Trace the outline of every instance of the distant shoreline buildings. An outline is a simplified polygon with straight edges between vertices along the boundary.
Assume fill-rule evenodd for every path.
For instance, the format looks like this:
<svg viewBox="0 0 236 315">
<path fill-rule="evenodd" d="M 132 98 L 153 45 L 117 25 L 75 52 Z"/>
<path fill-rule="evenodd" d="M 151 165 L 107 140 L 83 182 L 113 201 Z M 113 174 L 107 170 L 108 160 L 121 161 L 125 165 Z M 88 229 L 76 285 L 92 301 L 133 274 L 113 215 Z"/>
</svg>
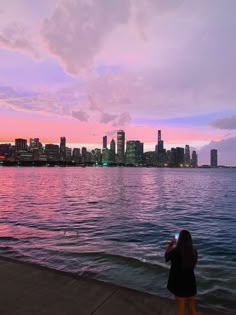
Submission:
<svg viewBox="0 0 236 315">
<path fill-rule="evenodd" d="M 157 130 L 157 143 L 155 146 L 155 151 L 144 152 L 144 144 L 138 140 L 127 140 L 125 144 L 125 132 L 122 130 L 117 130 L 117 139 L 111 139 L 109 149 L 107 143 L 107 136 L 103 136 L 102 143 L 102 148 L 96 148 L 88 151 L 86 147 L 72 149 L 66 146 L 66 137 L 60 137 L 60 144 L 48 144 L 42 145 L 38 138 L 30 138 L 29 145 L 26 139 L 15 138 L 15 145 L 7 144 L 0 144 L 0 163 L 3 165 L 33 165 L 37 166 L 46 165 L 57 165 L 64 166 L 68 165 L 75 166 L 120 166 L 153 167 L 189 167 L 194 168 L 198 167 L 198 156 L 194 149 L 191 154 L 189 144 L 185 144 L 185 148 L 179 147 L 172 148 L 169 150 L 164 149 L 164 142 L 162 139 L 161 130 Z M 217 150 L 211 150 L 210 156 L 211 164 L 202 167 L 218 167 L 217 156 Z"/>
</svg>

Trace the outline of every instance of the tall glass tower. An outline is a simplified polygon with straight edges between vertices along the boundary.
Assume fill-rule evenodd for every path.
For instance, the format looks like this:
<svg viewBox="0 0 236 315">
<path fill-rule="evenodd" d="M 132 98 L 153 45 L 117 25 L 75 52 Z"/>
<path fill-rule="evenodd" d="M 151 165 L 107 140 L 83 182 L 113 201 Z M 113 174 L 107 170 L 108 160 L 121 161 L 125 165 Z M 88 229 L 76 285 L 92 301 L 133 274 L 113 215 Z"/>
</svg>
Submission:
<svg viewBox="0 0 236 315">
<path fill-rule="evenodd" d="M 161 138 L 161 130 L 158 130 L 158 136 L 157 141 L 156 152 L 159 153 L 163 153 L 164 149 L 164 143 L 162 139 Z"/>
<path fill-rule="evenodd" d="M 196 151 L 194 151 L 196 150 L 192 151 L 192 156 L 191 163 L 192 167 L 198 167 L 198 157 Z"/>
<path fill-rule="evenodd" d="M 60 157 L 62 161 L 65 161 L 66 159 L 66 139 L 65 137 L 61 137 L 60 140 Z"/>
<path fill-rule="evenodd" d="M 103 136 L 103 149 L 107 149 L 107 136 Z"/>
<path fill-rule="evenodd" d="M 161 130 L 158 130 L 158 144 L 161 140 Z"/>
<path fill-rule="evenodd" d="M 125 163 L 125 153 L 124 155 L 125 149 L 125 132 L 122 130 L 118 130 L 117 133 L 117 163 L 121 164 Z"/>
<path fill-rule="evenodd" d="M 210 152 L 211 162 L 211 167 L 215 167 L 214 168 L 218 167 L 218 162 L 217 151 L 216 149 L 212 149 Z"/>
<path fill-rule="evenodd" d="M 109 162 L 111 163 L 115 163 L 115 141 L 113 138 L 110 143 L 110 151 Z"/>
<path fill-rule="evenodd" d="M 22 139 L 18 138 L 19 139 L 15 139 L 15 145 L 16 151 L 21 151 L 19 150 L 26 151 L 27 149 L 27 141 L 26 139 Z"/>
<path fill-rule="evenodd" d="M 190 163 L 190 149 L 189 145 L 186 145 L 185 147 L 184 160 L 186 165 L 189 165 Z"/>
</svg>

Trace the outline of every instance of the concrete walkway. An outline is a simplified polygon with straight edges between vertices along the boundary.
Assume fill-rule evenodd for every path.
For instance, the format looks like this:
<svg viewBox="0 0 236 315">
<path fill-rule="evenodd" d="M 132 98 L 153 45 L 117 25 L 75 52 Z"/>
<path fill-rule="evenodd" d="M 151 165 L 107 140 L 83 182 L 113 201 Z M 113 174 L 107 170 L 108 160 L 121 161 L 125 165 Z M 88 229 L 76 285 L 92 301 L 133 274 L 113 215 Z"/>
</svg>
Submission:
<svg viewBox="0 0 236 315">
<path fill-rule="evenodd" d="M 109 284 L 95 280 L 82 278 L 68 273 L 58 271 L 32 264 L 21 262 L 11 259 L 0 257 L 0 315 L 31 315 L 35 314 L 78 315 L 146 315 L 175 315 L 175 305 L 173 301 L 133 290 Z M 216 312 L 208 312 L 203 310 L 198 313 L 200 315 L 217 315 Z"/>
</svg>

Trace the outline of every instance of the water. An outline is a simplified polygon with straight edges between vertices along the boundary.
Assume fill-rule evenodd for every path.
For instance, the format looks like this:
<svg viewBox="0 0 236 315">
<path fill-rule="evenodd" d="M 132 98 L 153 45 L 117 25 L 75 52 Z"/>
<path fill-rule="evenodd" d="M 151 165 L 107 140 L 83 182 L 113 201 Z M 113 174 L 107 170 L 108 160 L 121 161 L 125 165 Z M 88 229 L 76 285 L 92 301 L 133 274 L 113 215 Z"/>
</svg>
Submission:
<svg viewBox="0 0 236 315">
<path fill-rule="evenodd" d="M 190 230 L 199 253 L 199 259 L 196 271 L 198 286 L 197 304 L 213 309 L 226 311 L 234 313 L 236 290 L 236 169 L 167 169 L 145 168 L 45 168 L 0 167 L 0 255 L 2 255 L 36 263 L 113 283 L 164 296 L 170 296 L 166 288 L 169 266 L 164 261 L 163 256 L 167 241 L 183 228 Z"/>
</svg>

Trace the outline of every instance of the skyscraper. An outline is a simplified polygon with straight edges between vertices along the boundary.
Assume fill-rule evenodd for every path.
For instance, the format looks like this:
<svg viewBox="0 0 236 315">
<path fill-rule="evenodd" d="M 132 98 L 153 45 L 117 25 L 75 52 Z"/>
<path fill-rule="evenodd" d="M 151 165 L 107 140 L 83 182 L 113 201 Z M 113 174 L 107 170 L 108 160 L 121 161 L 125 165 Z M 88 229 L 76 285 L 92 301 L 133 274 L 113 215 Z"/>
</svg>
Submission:
<svg viewBox="0 0 236 315">
<path fill-rule="evenodd" d="M 47 157 L 47 160 L 50 161 L 58 161 L 60 156 L 60 150 L 59 145 L 51 144 L 46 144 L 45 147 L 45 153 Z"/>
<path fill-rule="evenodd" d="M 143 160 L 143 143 L 137 140 L 131 140 L 126 142 L 126 164 L 134 165 L 138 165 L 142 164 Z"/>
<path fill-rule="evenodd" d="M 116 153 L 115 148 L 115 144 L 116 146 L 115 141 L 113 138 L 110 143 L 110 149 L 109 162 L 111 163 L 115 163 L 115 151 Z"/>
<path fill-rule="evenodd" d="M 87 162 L 87 148 L 86 147 L 82 147 L 82 162 L 83 164 Z"/>
<path fill-rule="evenodd" d="M 164 143 L 162 139 L 161 138 L 161 130 L 158 130 L 157 144 L 156 147 L 156 153 L 163 153 L 164 151 Z"/>
<path fill-rule="evenodd" d="M 30 138 L 30 149 L 39 148 L 39 138 Z"/>
<path fill-rule="evenodd" d="M 144 144 L 139 141 L 137 141 L 138 143 L 137 155 L 138 159 L 138 165 L 142 165 L 143 164 L 144 150 Z"/>
<path fill-rule="evenodd" d="M 63 161 L 67 160 L 66 159 L 66 139 L 65 137 L 61 137 L 60 140 L 60 159 Z"/>
<path fill-rule="evenodd" d="M 125 154 L 124 156 L 125 148 L 125 132 L 122 130 L 118 130 L 117 133 L 117 163 L 120 164 L 124 164 L 125 160 Z"/>
<path fill-rule="evenodd" d="M 171 148 L 170 157 L 170 165 L 176 167 L 182 167 L 184 164 L 184 148 L 178 147 L 174 148 Z"/>
<path fill-rule="evenodd" d="M 186 145 L 185 147 L 184 160 L 186 165 L 189 165 L 190 163 L 190 149 L 189 145 Z"/>
<path fill-rule="evenodd" d="M 135 165 L 137 162 L 137 145 L 135 140 L 130 140 L 126 142 L 126 164 L 128 164 Z"/>
<path fill-rule="evenodd" d="M 16 151 L 26 151 L 27 149 L 27 141 L 26 139 L 22 139 L 18 138 L 19 139 L 15 139 L 15 147 Z"/>
<path fill-rule="evenodd" d="M 68 162 L 72 160 L 72 149 L 67 147 L 66 148 L 66 161 Z"/>
<path fill-rule="evenodd" d="M 131 140 L 126 142 L 126 164 L 133 165 L 135 165 L 137 162 L 137 149 L 136 142 L 135 140 Z"/>
<path fill-rule="evenodd" d="M 198 165 L 198 159 L 196 151 L 192 151 L 192 156 L 191 163 L 192 167 L 197 167 Z"/>
<path fill-rule="evenodd" d="M 178 147 L 176 147 L 176 162 L 178 167 L 181 166 L 183 166 L 184 162 L 184 148 Z"/>
<path fill-rule="evenodd" d="M 106 149 L 107 149 L 107 136 L 103 136 L 103 147 L 101 148 Z"/>
<path fill-rule="evenodd" d="M 110 161 L 110 150 L 107 149 L 109 148 L 103 148 L 102 151 L 102 164 L 103 166 L 107 166 Z"/>
<path fill-rule="evenodd" d="M 72 157 L 75 162 L 80 162 L 81 161 L 80 148 L 74 148 L 73 151 L 73 156 Z"/>
<path fill-rule="evenodd" d="M 12 153 L 12 148 L 11 144 L 0 144 L 0 156 L 10 156 Z"/>
<path fill-rule="evenodd" d="M 211 163 L 211 167 L 216 168 L 218 165 L 218 160 L 217 151 L 216 149 L 212 149 L 210 152 Z"/>
<path fill-rule="evenodd" d="M 95 148 L 95 163 L 96 161 L 99 165 L 102 161 L 102 153 L 100 148 Z"/>
</svg>

